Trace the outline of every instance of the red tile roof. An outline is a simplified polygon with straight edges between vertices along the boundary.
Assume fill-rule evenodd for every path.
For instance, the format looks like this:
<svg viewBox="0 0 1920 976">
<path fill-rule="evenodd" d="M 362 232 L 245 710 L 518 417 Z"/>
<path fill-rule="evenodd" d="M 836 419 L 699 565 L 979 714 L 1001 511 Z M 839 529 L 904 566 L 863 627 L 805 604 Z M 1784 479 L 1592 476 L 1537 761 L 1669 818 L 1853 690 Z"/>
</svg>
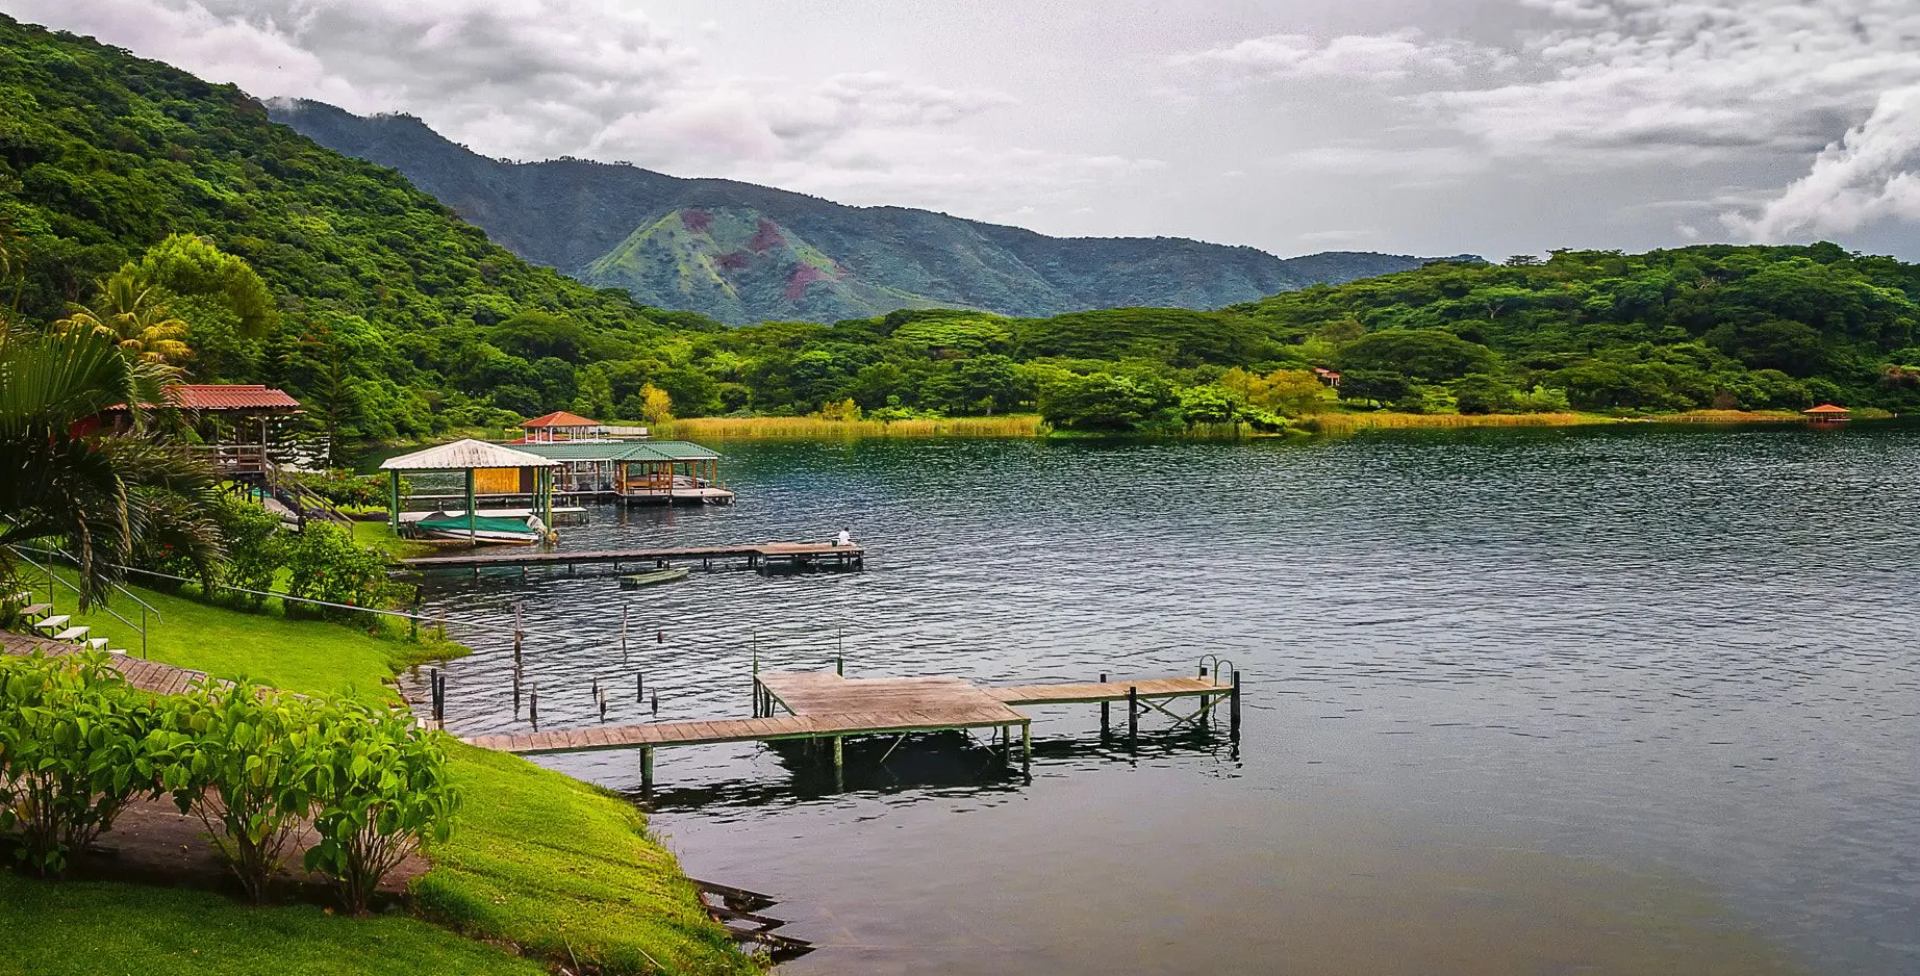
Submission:
<svg viewBox="0 0 1920 976">
<path fill-rule="evenodd" d="M 567 411 L 561 410 L 523 422 L 520 426 L 524 428 L 547 428 L 594 427 L 601 426 L 598 421 L 592 420 Z"/>
<path fill-rule="evenodd" d="M 301 403 L 283 391 L 257 384 L 234 384 L 202 385 L 180 384 L 168 388 L 169 399 L 181 409 L 204 410 L 298 409 Z"/>
<path fill-rule="evenodd" d="M 1837 414 L 1850 413 L 1850 409 L 1830 404 L 1822 404 L 1802 412 L 1808 414 Z"/>
<path fill-rule="evenodd" d="M 181 409 L 212 411 L 235 410 L 271 410 L 298 411 L 301 405 L 298 401 L 283 391 L 258 384 L 176 384 L 166 388 L 166 395 L 173 405 Z M 108 410 L 125 410 L 125 404 L 117 404 Z"/>
</svg>

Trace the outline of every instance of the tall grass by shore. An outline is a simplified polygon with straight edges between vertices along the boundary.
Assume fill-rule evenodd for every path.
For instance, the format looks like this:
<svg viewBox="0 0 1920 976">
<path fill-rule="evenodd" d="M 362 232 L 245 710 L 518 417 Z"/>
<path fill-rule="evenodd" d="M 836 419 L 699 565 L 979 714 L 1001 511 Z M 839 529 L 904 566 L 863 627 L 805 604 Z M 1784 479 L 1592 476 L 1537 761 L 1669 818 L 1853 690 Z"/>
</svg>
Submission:
<svg viewBox="0 0 1920 976">
<path fill-rule="evenodd" d="M 655 436 L 689 439 L 825 439 L 963 437 L 998 438 L 1032 438 L 1044 436 L 1050 430 L 1036 414 L 884 421 L 864 420 L 831 420 L 814 417 L 759 417 L 741 418 L 721 417 L 678 419 L 656 426 Z"/>
<path fill-rule="evenodd" d="M 1419 414 L 1380 411 L 1364 413 L 1325 413 L 1302 419 L 1301 426 L 1305 429 L 1322 434 L 1340 434 L 1369 429 L 1432 429 L 1486 427 L 1532 427 L 1569 426 L 1619 423 L 1618 418 L 1595 414 L 1569 412 L 1516 414 Z"/>
</svg>

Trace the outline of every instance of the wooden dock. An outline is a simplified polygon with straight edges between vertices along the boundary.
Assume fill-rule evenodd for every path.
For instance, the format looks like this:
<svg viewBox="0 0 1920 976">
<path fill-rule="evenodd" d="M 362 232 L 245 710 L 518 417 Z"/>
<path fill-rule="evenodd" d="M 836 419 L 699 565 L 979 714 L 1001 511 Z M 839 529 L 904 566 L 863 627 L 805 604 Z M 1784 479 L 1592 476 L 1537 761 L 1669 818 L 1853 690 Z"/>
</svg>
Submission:
<svg viewBox="0 0 1920 976">
<path fill-rule="evenodd" d="M 1111 703 L 1128 702 L 1129 735 L 1137 735 L 1139 715 L 1156 709 L 1184 723 L 1206 716 L 1222 697 L 1229 700 L 1232 735 L 1238 736 L 1239 684 L 1237 671 L 1228 682 L 1204 676 L 1004 687 L 980 686 L 955 677 L 846 678 L 836 672 L 768 672 L 754 676 L 754 717 L 705 721 L 680 721 L 474 737 L 464 740 L 479 747 L 527 755 L 634 749 L 641 751 L 643 785 L 652 787 L 654 750 L 660 747 L 803 739 L 830 740 L 836 773 L 844 767 L 843 739 L 850 736 L 895 736 L 936 731 L 992 729 L 1011 762 L 1013 729 L 1020 729 L 1022 769 L 1031 764 L 1031 718 L 1011 706 L 1100 703 L 1104 730 Z M 1167 708 L 1167 703 L 1180 698 L 1199 698 L 1199 711 L 1182 717 Z"/>
<path fill-rule="evenodd" d="M 743 545 L 609 551 L 508 551 L 462 556 L 427 556 L 400 560 L 403 566 L 416 571 L 457 569 L 478 572 L 488 568 L 573 567 L 579 565 L 611 565 L 616 573 L 625 565 L 662 568 L 672 564 L 697 562 L 709 569 L 715 562 L 743 560 L 750 569 L 777 566 L 830 566 L 853 569 L 864 565 L 864 548 L 857 545 L 841 546 L 830 543 L 769 543 Z"/>
</svg>

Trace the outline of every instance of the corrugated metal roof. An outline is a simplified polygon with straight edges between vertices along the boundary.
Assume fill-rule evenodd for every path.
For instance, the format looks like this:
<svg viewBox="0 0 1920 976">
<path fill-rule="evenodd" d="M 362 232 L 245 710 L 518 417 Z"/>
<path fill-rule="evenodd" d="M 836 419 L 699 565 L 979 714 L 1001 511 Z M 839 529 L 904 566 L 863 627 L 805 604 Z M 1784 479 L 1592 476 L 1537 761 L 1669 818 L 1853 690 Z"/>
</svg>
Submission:
<svg viewBox="0 0 1920 976">
<path fill-rule="evenodd" d="M 381 470 L 454 470 L 556 466 L 558 462 L 529 452 L 473 439 L 464 439 L 452 443 L 389 459 L 380 464 Z"/>
<path fill-rule="evenodd" d="M 221 384 L 203 385 L 179 384 L 167 388 L 168 398 L 180 408 L 198 410 L 272 409 L 299 409 L 301 405 L 298 401 L 281 390 L 257 384 Z"/>
<path fill-rule="evenodd" d="M 673 461 L 715 459 L 721 457 L 718 453 L 699 445 L 683 441 L 608 441 L 594 442 L 572 442 L 517 444 L 515 449 L 560 461 Z"/>
<path fill-rule="evenodd" d="M 571 427 L 594 427 L 601 426 L 599 422 L 564 410 L 560 410 L 523 422 L 520 426 L 524 428 Z"/>
</svg>

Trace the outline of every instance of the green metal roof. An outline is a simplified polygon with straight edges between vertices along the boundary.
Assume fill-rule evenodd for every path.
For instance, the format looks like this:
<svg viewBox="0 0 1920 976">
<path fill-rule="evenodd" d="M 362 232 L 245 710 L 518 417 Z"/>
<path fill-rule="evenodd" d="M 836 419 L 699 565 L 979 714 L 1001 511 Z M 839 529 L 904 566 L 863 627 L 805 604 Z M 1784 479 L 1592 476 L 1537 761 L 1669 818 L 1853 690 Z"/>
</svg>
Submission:
<svg viewBox="0 0 1920 976">
<path fill-rule="evenodd" d="M 718 453 L 699 445 L 684 441 L 563 442 L 551 443 L 516 444 L 514 449 L 558 461 L 624 461 L 629 462 L 705 460 L 720 458 Z"/>
</svg>

